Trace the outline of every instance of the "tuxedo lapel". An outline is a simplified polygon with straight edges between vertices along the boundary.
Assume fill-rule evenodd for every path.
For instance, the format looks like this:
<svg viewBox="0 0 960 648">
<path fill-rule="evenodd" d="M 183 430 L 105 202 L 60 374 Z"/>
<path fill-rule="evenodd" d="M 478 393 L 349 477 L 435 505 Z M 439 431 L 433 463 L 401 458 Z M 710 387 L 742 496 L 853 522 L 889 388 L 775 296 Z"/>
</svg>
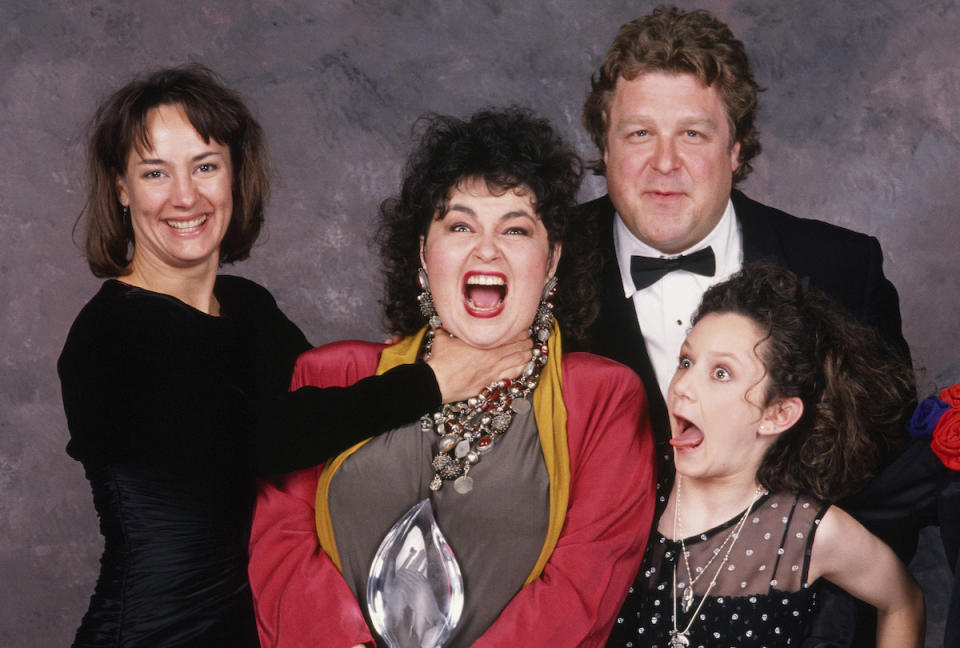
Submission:
<svg viewBox="0 0 960 648">
<path fill-rule="evenodd" d="M 763 211 L 769 209 L 745 196 L 742 192 L 734 190 L 731 194 L 734 209 L 740 228 L 742 239 L 744 262 L 767 260 L 785 264 L 786 258 L 770 219 Z"/>
<path fill-rule="evenodd" d="M 614 244 L 613 232 L 615 211 L 609 197 L 605 196 L 588 204 L 597 234 L 603 263 L 600 275 L 598 316 L 588 335 L 588 350 L 625 364 L 638 374 L 644 385 L 650 408 L 651 421 L 658 440 L 669 436 L 666 408 L 653 367 L 648 356 L 632 299 L 625 297 Z"/>
<path fill-rule="evenodd" d="M 759 261 L 768 261 L 785 267 L 796 273 L 804 285 L 814 285 L 829 294 L 834 294 L 830 287 L 814 280 L 806 270 L 793 264 L 782 243 L 775 224 L 784 217 L 778 211 L 754 201 L 735 189 L 731 195 L 741 232 L 743 244 L 744 263 Z M 789 244 L 797 245 L 796 241 L 788 238 Z M 816 251 L 810 250 L 808 255 L 815 255 Z"/>
</svg>

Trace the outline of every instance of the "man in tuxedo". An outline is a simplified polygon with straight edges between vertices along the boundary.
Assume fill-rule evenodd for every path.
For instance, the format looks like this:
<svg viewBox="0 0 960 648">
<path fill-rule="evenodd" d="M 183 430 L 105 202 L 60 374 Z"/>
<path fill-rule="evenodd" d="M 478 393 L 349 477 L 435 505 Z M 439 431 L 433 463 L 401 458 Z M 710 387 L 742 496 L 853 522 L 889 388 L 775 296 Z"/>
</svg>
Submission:
<svg viewBox="0 0 960 648">
<path fill-rule="evenodd" d="M 876 327 L 894 349 L 910 355 L 902 330 L 897 291 L 883 274 L 881 245 L 872 237 L 820 221 L 799 218 L 752 200 L 735 188 L 751 171 L 750 161 L 761 151 L 755 124 L 758 92 L 743 45 L 726 25 L 707 12 L 662 8 L 622 26 L 595 76 L 583 112 L 583 123 L 603 156 L 592 167 L 606 178 L 608 194 L 580 207 L 579 221 L 597 236 L 600 258 L 599 314 L 583 349 L 615 359 L 633 368 L 645 383 L 653 426 L 662 450 L 661 486 L 664 497 L 672 480 L 670 433 L 664 397 L 693 313 L 706 289 L 732 275 L 748 261 L 767 260 L 782 264 L 838 302 L 860 321 Z M 881 475 L 855 514 L 908 560 L 915 549 L 918 527 L 935 517 L 936 491 L 944 470 L 928 448 L 916 446 L 898 460 L 911 468 Z M 851 602 L 821 601 L 831 612 L 818 622 L 809 646 L 849 645 L 853 629 Z"/>
<path fill-rule="evenodd" d="M 841 303 L 859 320 L 877 327 L 892 346 L 908 353 L 902 333 L 897 291 L 882 273 L 882 252 L 877 239 L 819 221 L 798 218 L 754 201 L 734 188 L 747 177 L 760 147 L 755 126 L 758 87 L 750 70 L 744 46 L 724 24 L 707 12 L 660 9 L 623 26 L 610 48 L 584 106 L 583 123 L 603 156 L 593 166 L 606 177 L 608 195 L 581 206 L 582 214 L 597 229 L 602 260 L 599 318 L 590 332 L 590 349 L 630 366 L 642 377 L 650 398 L 654 427 L 662 439 L 669 435 L 663 395 L 676 366 L 679 349 L 704 290 L 739 270 L 744 262 L 764 259 L 780 262 Z"/>
</svg>

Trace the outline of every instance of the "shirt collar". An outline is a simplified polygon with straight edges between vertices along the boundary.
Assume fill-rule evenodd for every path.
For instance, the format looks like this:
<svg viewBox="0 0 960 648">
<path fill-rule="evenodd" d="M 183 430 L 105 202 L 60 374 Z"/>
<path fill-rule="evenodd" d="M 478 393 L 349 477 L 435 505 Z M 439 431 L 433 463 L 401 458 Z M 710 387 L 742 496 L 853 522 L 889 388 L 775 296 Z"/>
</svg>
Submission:
<svg viewBox="0 0 960 648">
<path fill-rule="evenodd" d="M 640 240 L 629 230 L 620 215 L 616 214 L 614 225 L 614 241 L 625 297 L 629 298 L 637 292 L 630 272 L 631 256 L 638 255 L 652 257 L 672 258 L 692 253 L 707 247 L 712 246 L 719 267 L 723 267 L 727 258 L 736 248 L 739 234 L 733 204 L 729 199 L 724 214 L 709 234 L 699 242 L 677 254 L 671 255 L 664 254 Z"/>
</svg>

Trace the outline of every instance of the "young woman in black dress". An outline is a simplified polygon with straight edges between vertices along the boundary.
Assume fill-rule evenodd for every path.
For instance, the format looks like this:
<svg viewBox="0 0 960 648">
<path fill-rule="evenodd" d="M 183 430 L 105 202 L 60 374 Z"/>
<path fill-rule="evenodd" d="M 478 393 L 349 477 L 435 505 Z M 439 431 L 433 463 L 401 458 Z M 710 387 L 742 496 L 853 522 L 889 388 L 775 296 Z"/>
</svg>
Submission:
<svg viewBox="0 0 960 648">
<path fill-rule="evenodd" d="M 313 465 L 366 437 L 407 422 L 449 400 L 467 397 L 492 380 L 517 372 L 529 357 L 529 341 L 506 345 L 485 356 L 451 339 L 439 340 L 429 364 L 405 365 L 347 388 L 287 391 L 295 358 L 311 346 L 297 327 L 285 317 L 268 291 L 247 279 L 217 274 L 219 266 L 246 258 L 261 229 L 270 178 L 261 129 L 238 96 L 200 65 L 158 71 L 129 83 L 108 98 L 94 116 L 89 143 L 85 251 L 94 275 L 109 278 L 73 323 L 58 366 L 71 438 L 66 452 L 82 463 L 91 485 L 105 543 L 100 576 L 74 646 L 258 646 L 247 576 L 247 541 L 256 477 Z"/>
<path fill-rule="evenodd" d="M 830 582 L 878 608 L 877 645 L 886 648 L 917 648 L 923 644 L 923 598 L 918 586 L 890 548 L 832 503 L 858 490 L 877 468 L 878 459 L 907 435 L 893 436 L 913 396 L 912 369 L 904 357 L 884 349 L 873 330 L 857 323 L 815 289 L 805 287 L 791 271 L 769 264 L 754 264 L 706 291 L 682 350 L 667 396 L 677 476 L 637 577 L 618 616 L 608 646 L 673 648 L 726 646 L 748 647 L 801 645 L 823 581 Z"/>
</svg>

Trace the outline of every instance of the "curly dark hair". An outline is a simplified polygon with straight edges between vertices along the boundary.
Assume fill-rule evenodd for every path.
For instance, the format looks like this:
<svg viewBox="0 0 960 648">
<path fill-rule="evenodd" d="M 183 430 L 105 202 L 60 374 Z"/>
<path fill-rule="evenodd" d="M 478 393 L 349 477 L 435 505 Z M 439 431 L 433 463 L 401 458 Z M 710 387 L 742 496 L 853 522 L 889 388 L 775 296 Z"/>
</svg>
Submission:
<svg viewBox="0 0 960 648">
<path fill-rule="evenodd" d="M 212 139 L 229 147 L 233 174 L 233 214 L 220 248 L 220 264 L 246 259 L 259 234 L 264 218 L 265 204 L 270 193 L 271 173 L 263 131 L 238 94 L 226 87 L 216 74 L 201 64 L 188 65 L 157 70 L 136 78 L 114 92 L 101 103 L 91 120 L 87 145 L 85 254 L 93 274 L 99 277 L 115 277 L 129 273 L 130 249 L 135 243 L 133 229 L 119 202 L 117 179 L 125 174 L 129 152 L 150 146 L 147 120 L 151 110 L 162 105 L 177 105 L 182 107 L 191 124 L 206 143 Z"/>
<path fill-rule="evenodd" d="M 739 273 L 707 290 L 693 320 L 694 324 L 709 313 L 736 313 L 753 320 L 763 335 L 756 350 L 769 378 L 764 407 L 784 398 L 800 397 L 804 413 L 795 425 L 781 433 L 765 455 L 758 470 L 758 481 L 770 491 L 804 492 L 825 501 L 835 501 L 858 491 L 893 453 L 901 449 L 906 439 L 902 423 L 915 398 L 914 374 L 909 358 L 886 345 L 876 330 L 858 322 L 819 290 L 806 285 L 790 270 L 768 263 L 746 264 Z"/>
<path fill-rule="evenodd" d="M 415 124 L 413 130 L 417 143 L 407 162 L 400 194 L 384 201 L 380 207 L 380 226 L 375 240 L 384 263 L 385 289 L 383 302 L 385 324 L 389 331 L 406 335 L 415 332 L 426 323 L 418 308 L 416 275 L 419 265 L 420 237 L 426 235 L 431 221 L 444 215 L 450 191 L 467 179 L 481 178 L 494 194 L 522 187 L 532 192 L 537 214 L 545 225 L 551 246 L 561 242 L 563 247 L 557 274 L 559 289 L 555 300 L 555 314 L 565 336 L 578 340 L 597 313 L 595 305 L 597 254 L 582 238 L 570 241 L 567 224 L 573 210 L 583 173 L 583 165 L 577 154 L 561 140 L 548 121 L 535 116 L 526 108 L 512 107 L 507 109 L 479 111 L 467 119 L 434 114 L 421 117 Z"/>
<path fill-rule="evenodd" d="M 758 106 L 758 93 L 763 90 L 754 80 L 743 43 L 735 37 L 727 25 L 705 10 L 684 11 L 675 7 L 658 7 L 650 14 L 626 23 L 621 27 L 606 54 L 602 66 L 591 78 L 591 88 L 583 107 L 582 122 L 600 152 L 606 151 L 607 121 L 610 106 L 618 79 L 632 80 L 645 73 L 693 74 L 709 87 L 716 84 L 726 109 L 732 139 L 730 145 L 740 142 L 739 165 L 732 176 L 734 186 L 743 181 L 753 169 L 750 162 L 761 150 L 755 123 Z M 590 168 L 600 175 L 606 173 L 602 158 L 590 162 Z"/>
</svg>

